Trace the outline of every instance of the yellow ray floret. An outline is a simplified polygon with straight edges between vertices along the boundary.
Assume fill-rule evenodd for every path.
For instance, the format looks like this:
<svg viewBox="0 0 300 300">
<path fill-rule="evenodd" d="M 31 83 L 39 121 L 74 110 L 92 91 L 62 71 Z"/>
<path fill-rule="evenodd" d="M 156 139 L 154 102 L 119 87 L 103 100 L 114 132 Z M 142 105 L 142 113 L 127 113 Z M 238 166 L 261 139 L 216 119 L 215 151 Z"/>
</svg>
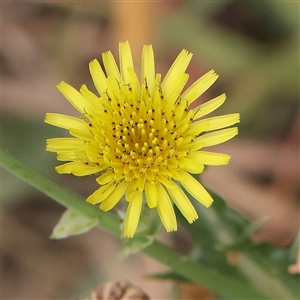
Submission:
<svg viewBox="0 0 300 300">
<path fill-rule="evenodd" d="M 96 95 L 88 89 L 86 85 L 82 85 L 79 91 L 62 81 L 57 87 L 74 108 L 79 112 L 78 118 L 55 113 L 47 113 L 45 119 L 46 123 L 68 130 L 72 137 L 52 138 L 47 140 L 46 151 L 57 152 L 57 159 L 66 163 L 56 167 L 57 173 L 81 176 L 97 174 L 97 183 L 101 186 L 87 198 L 87 203 L 99 205 L 100 209 L 107 211 L 113 208 L 122 199 L 126 199 L 127 208 L 124 226 L 124 236 L 133 237 L 138 227 L 143 201 L 150 209 L 156 209 L 163 225 L 168 232 L 177 230 L 177 223 L 174 208 L 174 203 L 190 224 L 199 217 L 193 205 L 194 199 L 208 208 L 214 200 L 197 179 L 190 174 L 202 173 L 206 165 L 216 166 L 229 164 L 230 158 L 227 154 L 206 151 L 202 149 L 228 141 L 238 133 L 238 128 L 233 126 L 241 121 L 238 113 L 203 118 L 223 104 L 226 98 L 225 93 L 191 109 L 190 105 L 198 99 L 219 77 L 214 70 L 209 71 L 189 87 L 185 88 L 189 76 L 186 71 L 193 55 L 184 49 L 177 57 L 164 78 L 160 74 L 156 74 L 153 48 L 150 44 L 143 46 L 140 75 L 135 70 L 129 42 L 122 42 L 119 46 L 119 67 L 111 51 L 103 53 L 102 58 L 105 71 L 97 60 L 92 60 L 89 65 L 91 76 L 98 94 Z"/>
<path fill-rule="evenodd" d="M 137 229 L 140 216 L 142 207 L 142 192 L 136 192 L 131 200 L 128 205 L 124 229 L 124 235 L 127 237 L 133 237 L 136 230 Z"/>
<path fill-rule="evenodd" d="M 146 78 L 146 80 L 149 90 L 151 96 L 154 94 L 152 93 L 156 75 L 155 74 L 155 66 L 153 49 L 151 45 L 145 45 L 143 49 L 142 55 L 141 70 L 141 83 L 144 83 Z"/>
</svg>

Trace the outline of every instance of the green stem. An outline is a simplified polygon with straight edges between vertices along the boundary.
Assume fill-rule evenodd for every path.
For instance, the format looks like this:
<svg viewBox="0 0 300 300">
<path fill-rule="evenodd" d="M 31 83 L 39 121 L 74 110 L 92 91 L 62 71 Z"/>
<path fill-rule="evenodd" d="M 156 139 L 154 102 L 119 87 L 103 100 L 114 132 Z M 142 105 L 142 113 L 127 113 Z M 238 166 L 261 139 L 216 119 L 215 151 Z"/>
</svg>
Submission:
<svg viewBox="0 0 300 300">
<path fill-rule="evenodd" d="M 193 261 L 188 257 L 180 255 L 169 247 L 157 241 L 143 250 L 143 252 L 163 263 L 174 271 L 190 280 L 230 299 L 266 299 L 266 297 L 257 292 L 251 285 L 244 282 L 235 280 L 222 274 L 217 270 L 207 268 Z M 115 236 L 120 237 L 119 220 L 115 215 L 105 212 L 85 203 L 84 198 L 72 191 L 62 187 L 43 175 L 39 174 L 17 159 L 5 151 L 1 150 L 1 166 L 22 180 L 26 182 L 67 208 L 80 212 L 90 217 L 99 217 L 99 226 L 103 229 L 109 232 Z"/>
<path fill-rule="evenodd" d="M 22 162 L 5 151 L 1 148 L 0 156 L 1 158 L 1 166 L 5 169 L 13 174 L 17 177 L 26 182 L 65 207 L 84 214 L 89 217 L 99 219 L 99 226 L 116 236 L 120 236 L 119 221 L 116 215 L 106 213 L 91 205 L 87 205 L 84 198 L 71 190 L 61 186 L 53 181 L 32 169 Z"/>
</svg>

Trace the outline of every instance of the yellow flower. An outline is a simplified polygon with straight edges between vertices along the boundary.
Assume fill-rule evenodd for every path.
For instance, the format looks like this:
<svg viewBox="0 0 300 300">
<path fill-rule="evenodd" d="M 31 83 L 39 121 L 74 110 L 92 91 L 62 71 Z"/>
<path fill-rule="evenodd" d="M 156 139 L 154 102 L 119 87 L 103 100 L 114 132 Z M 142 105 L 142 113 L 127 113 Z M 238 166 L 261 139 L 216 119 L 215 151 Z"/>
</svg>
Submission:
<svg viewBox="0 0 300 300">
<path fill-rule="evenodd" d="M 151 45 L 145 45 L 142 52 L 141 69 L 141 79 L 140 82 L 135 71 L 129 42 L 121 42 L 119 46 L 120 69 L 110 51 L 103 53 L 102 57 L 106 73 L 102 69 L 98 61 L 94 60 L 89 64 L 90 72 L 95 86 L 100 96 L 95 95 L 84 85 L 78 91 L 63 81 L 57 87 L 64 96 L 81 114 L 79 118 L 53 113 L 46 113 L 45 122 L 68 130 L 73 137 L 69 138 L 53 138 L 47 140 L 47 151 L 57 152 L 57 160 L 68 162 L 56 167 L 56 171 L 61 174 L 71 174 L 82 176 L 99 173 L 97 181 L 101 187 L 86 199 L 88 203 L 95 204 L 100 203 L 100 209 L 107 211 L 113 208 L 124 195 L 128 203 L 124 231 L 125 237 L 132 237 L 137 229 L 144 197 L 150 208 L 157 208 L 160 219 L 168 232 L 177 230 L 177 224 L 172 202 L 174 202 L 190 224 L 199 217 L 186 194 L 177 183 L 181 183 L 185 190 L 207 208 L 212 204 L 213 199 L 205 189 L 191 174 L 200 174 L 206 165 L 226 165 L 231 157 L 225 154 L 203 151 L 203 148 L 222 143 L 234 137 L 238 132 L 236 127 L 225 128 L 239 122 L 239 117 L 237 113 L 201 119 L 224 103 L 226 96 L 223 94 L 193 109 L 189 109 L 190 105 L 216 81 L 218 75 L 212 70 L 205 74 L 182 93 L 189 76 L 185 72 L 193 54 L 183 50 L 178 56 L 162 81 L 161 74 L 155 74 L 154 52 Z"/>
</svg>

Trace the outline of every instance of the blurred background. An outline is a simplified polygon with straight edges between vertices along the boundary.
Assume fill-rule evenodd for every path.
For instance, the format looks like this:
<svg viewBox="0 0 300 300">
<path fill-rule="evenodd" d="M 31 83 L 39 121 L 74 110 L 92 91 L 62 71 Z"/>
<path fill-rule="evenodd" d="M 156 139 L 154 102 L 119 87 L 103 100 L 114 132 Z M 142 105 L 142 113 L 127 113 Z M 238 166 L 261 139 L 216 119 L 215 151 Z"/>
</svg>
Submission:
<svg viewBox="0 0 300 300">
<path fill-rule="evenodd" d="M 98 187 L 93 177 L 81 178 L 56 174 L 54 168 L 58 164 L 54 154 L 45 152 L 45 142 L 46 138 L 63 136 L 66 132 L 42 123 L 46 112 L 65 113 L 78 116 L 76 112 L 57 90 L 55 85 L 63 80 L 77 88 L 84 83 L 94 91 L 87 64 L 94 58 L 101 60 L 101 53 L 111 49 L 117 58 L 119 41 L 129 40 L 137 69 L 140 64 L 142 45 L 153 44 L 156 58 L 156 69 L 164 75 L 179 52 L 184 48 L 194 53 L 193 59 L 188 69 L 190 76 L 189 84 L 211 69 L 215 69 L 220 77 L 214 86 L 199 99 L 199 103 L 225 92 L 228 99 L 216 114 L 240 112 L 241 116 L 240 132 L 237 138 L 214 149 L 232 155 L 232 160 L 228 166 L 207 169 L 201 177 L 204 184 L 224 197 L 229 205 L 251 220 L 264 219 L 266 223 L 251 235 L 255 242 L 268 241 L 281 247 L 289 245 L 299 230 L 299 3 L 295 2 L 180 1 L 66 2 L 52 1 L 18 2 L 1 2 L 2 33 L 1 54 L 1 97 L 1 146 L 35 169 L 63 185 L 73 189 L 85 197 Z M 163 282 L 147 278 L 149 274 L 162 271 L 165 267 L 143 254 L 135 255 L 124 261 L 119 260 L 120 242 L 101 230 L 95 229 L 86 234 L 55 242 L 47 239 L 65 209 L 2 169 L 2 246 L 2 299 L 83 299 L 96 284 L 107 280 L 128 279 L 146 291 L 152 299 L 188 299 L 170 282 Z M 180 247 L 180 240 L 188 240 L 183 229 L 175 234 L 163 234 L 159 237 L 183 253 L 189 249 Z"/>
</svg>

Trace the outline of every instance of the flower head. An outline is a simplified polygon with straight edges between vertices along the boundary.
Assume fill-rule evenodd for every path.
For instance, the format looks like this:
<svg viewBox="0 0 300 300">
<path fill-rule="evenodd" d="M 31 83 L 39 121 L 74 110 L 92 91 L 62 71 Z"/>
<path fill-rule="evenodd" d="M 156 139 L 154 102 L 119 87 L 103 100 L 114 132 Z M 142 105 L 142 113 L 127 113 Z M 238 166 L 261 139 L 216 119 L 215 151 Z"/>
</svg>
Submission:
<svg viewBox="0 0 300 300">
<path fill-rule="evenodd" d="M 107 211 L 112 209 L 124 196 L 128 203 L 124 229 L 124 236 L 132 237 L 137 229 L 144 197 L 150 209 L 156 207 L 160 218 L 167 231 L 174 231 L 178 228 L 173 207 L 173 201 L 190 224 L 199 217 L 186 194 L 176 182 L 180 183 L 186 191 L 205 206 L 209 207 L 214 200 L 205 189 L 191 174 L 200 174 L 206 165 L 226 165 L 231 157 L 225 154 L 203 151 L 207 147 L 222 143 L 234 137 L 238 132 L 237 127 L 228 127 L 240 121 L 237 113 L 203 119 L 201 118 L 218 108 L 225 100 L 226 96 L 223 94 L 191 110 L 190 105 L 214 83 L 219 76 L 212 70 L 205 74 L 182 93 L 189 76 L 185 71 L 193 55 L 185 50 L 180 53 L 163 79 L 160 74 L 155 73 L 154 53 L 151 45 L 144 45 L 142 53 L 140 81 L 134 68 L 129 42 L 121 42 L 119 46 L 120 67 L 118 68 L 111 51 L 103 53 L 102 57 L 106 73 L 102 69 L 98 61 L 94 59 L 89 66 L 91 75 L 99 96 L 94 94 L 84 84 L 78 91 L 63 81 L 57 87 L 65 97 L 81 114 L 79 118 L 53 113 L 46 113 L 45 122 L 68 130 L 73 137 L 67 138 L 53 138 L 47 140 L 47 151 L 57 152 L 57 160 L 68 162 L 56 167 L 57 173 L 83 176 L 97 173 L 101 175 L 96 179 L 101 187 L 86 199 L 88 203 L 95 204 L 100 203 L 100 209 Z"/>
</svg>

